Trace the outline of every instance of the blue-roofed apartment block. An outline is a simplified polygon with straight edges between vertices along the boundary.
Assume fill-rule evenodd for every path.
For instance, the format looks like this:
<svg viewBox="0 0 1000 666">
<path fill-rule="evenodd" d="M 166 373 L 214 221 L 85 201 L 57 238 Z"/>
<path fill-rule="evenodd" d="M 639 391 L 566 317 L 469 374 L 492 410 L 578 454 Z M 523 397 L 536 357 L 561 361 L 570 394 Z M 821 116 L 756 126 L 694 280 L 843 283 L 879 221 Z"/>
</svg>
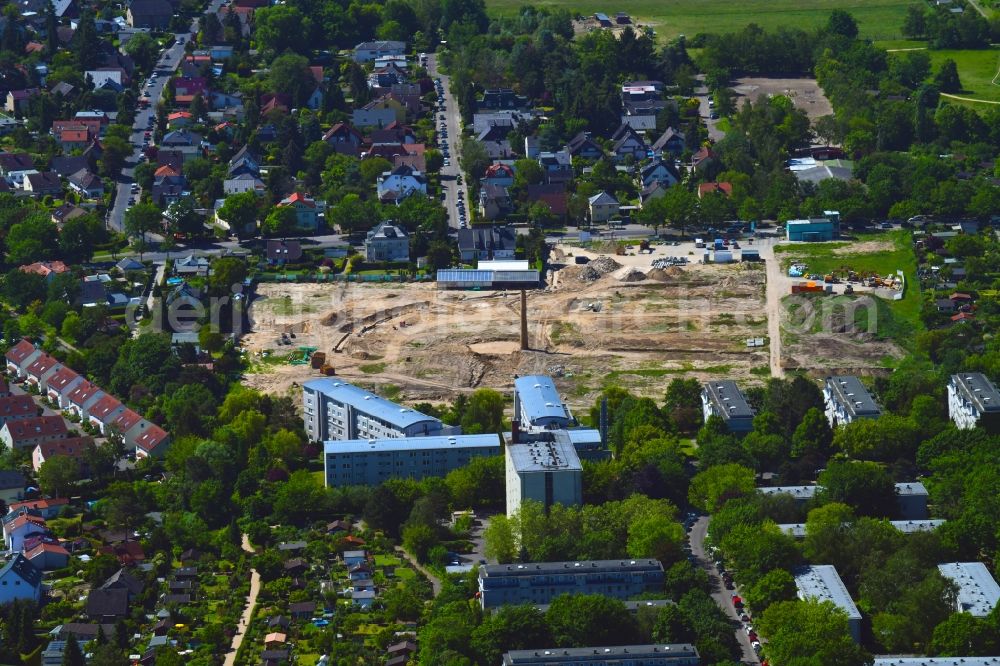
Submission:
<svg viewBox="0 0 1000 666">
<path fill-rule="evenodd" d="M 370 392 L 340 380 L 331 378 L 318 378 L 303 383 L 303 416 L 305 429 L 311 441 L 385 439 L 460 434 L 460 427 L 446 425 L 438 419 L 392 402 Z"/>
<path fill-rule="evenodd" d="M 514 384 L 514 408 L 515 418 L 519 420 L 521 430 L 527 432 L 542 430 L 566 429 L 576 424 L 575 420 L 560 396 L 551 377 L 539 375 L 530 375 L 516 378 Z"/>
</svg>

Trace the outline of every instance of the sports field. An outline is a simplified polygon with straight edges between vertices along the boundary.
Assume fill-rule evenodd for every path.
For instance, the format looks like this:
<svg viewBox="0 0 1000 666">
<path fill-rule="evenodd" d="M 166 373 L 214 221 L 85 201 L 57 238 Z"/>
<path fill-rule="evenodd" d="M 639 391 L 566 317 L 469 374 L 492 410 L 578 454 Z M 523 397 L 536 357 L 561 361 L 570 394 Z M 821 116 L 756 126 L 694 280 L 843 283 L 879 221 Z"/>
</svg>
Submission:
<svg viewBox="0 0 1000 666">
<path fill-rule="evenodd" d="M 843 9 L 850 12 L 859 23 L 862 36 L 873 39 L 899 39 L 907 5 L 916 4 L 917 0 L 630 0 L 615 2 L 600 0 L 533 0 L 532 6 L 563 7 L 576 14 L 587 16 L 597 12 L 603 12 L 613 16 L 619 11 L 629 13 L 635 22 L 653 27 L 660 39 L 667 39 L 680 34 L 690 37 L 700 32 L 713 33 L 725 33 L 737 30 L 752 22 L 770 30 L 781 26 L 809 29 L 822 25 L 832 10 Z M 525 0 L 486 0 L 487 9 L 494 14 L 512 15 L 525 4 Z"/>
</svg>

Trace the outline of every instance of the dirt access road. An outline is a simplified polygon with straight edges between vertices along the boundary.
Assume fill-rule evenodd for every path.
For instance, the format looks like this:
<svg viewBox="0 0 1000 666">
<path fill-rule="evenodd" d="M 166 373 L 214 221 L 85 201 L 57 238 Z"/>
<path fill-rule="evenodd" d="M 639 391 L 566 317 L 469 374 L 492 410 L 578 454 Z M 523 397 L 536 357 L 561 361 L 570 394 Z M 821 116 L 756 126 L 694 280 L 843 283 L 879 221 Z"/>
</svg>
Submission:
<svg viewBox="0 0 1000 666">
<path fill-rule="evenodd" d="M 782 310 L 781 299 L 784 294 L 785 283 L 780 264 L 775 257 L 774 248 L 776 241 L 772 239 L 763 239 L 758 242 L 758 249 L 761 257 L 765 263 L 766 275 L 765 298 L 765 308 L 768 325 L 771 376 L 777 378 L 784 378 L 784 372 L 781 362 L 781 322 Z"/>
</svg>

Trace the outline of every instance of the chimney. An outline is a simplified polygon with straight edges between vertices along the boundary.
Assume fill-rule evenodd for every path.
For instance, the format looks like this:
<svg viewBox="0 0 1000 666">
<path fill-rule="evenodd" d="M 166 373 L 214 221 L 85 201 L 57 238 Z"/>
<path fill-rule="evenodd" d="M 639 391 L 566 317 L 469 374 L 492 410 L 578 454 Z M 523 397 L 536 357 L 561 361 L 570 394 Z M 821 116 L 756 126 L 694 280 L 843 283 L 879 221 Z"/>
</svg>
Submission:
<svg viewBox="0 0 1000 666">
<path fill-rule="evenodd" d="M 520 423 L 519 419 L 514 419 L 511 423 L 511 444 L 519 444 L 520 427 Z"/>
<path fill-rule="evenodd" d="M 520 350 L 529 350 L 528 337 L 527 315 L 526 294 L 526 290 L 522 289 L 520 294 L 521 302 L 520 336 Z"/>
</svg>

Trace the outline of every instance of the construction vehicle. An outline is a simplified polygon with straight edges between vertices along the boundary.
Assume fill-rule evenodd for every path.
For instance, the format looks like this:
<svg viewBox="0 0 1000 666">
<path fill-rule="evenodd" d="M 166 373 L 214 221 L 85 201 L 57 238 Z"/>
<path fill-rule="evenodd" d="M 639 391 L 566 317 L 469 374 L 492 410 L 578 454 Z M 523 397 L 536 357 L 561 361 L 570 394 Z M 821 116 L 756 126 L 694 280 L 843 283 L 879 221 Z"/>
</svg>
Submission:
<svg viewBox="0 0 1000 666">
<path fill-rule="evenodd" d="M 852 284 L 847 284 L 844 290 L 844 295 L 849 295 L 854 293 L 854 289 Z"/>
<path fill-rule="evenodd" d="M 309 347 L 303 346 L 298 348 L 296 356 L 291 358 L 289 362 L 292 365 L 306 365 L 310 364 L 310 360 L 313 353 L 317 351 L 317 347 Z"/>
</svg>

